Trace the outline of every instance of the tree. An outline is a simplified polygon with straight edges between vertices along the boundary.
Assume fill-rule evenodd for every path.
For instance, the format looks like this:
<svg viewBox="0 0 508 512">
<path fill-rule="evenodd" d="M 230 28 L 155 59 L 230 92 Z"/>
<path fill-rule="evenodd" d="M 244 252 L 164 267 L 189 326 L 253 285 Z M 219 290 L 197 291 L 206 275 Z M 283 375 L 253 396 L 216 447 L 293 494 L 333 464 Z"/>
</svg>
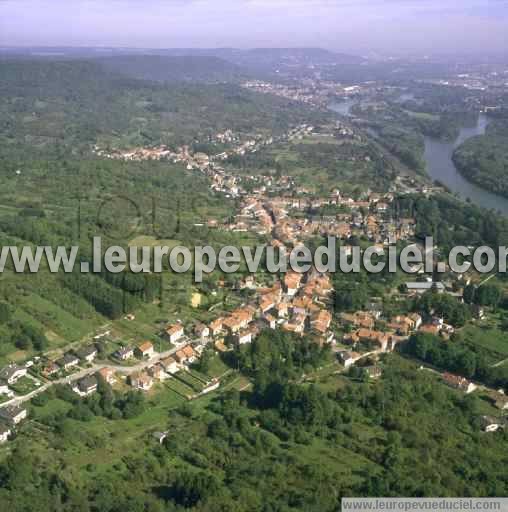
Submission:
<svg viewBox="0 0 508 512">
<path fill-rule="evenodd" d="M 11 312 L 8 304 L 4 302 L 0 302 L 0 324 L 2 324 L 6 323 L 10 320 L 11 316 Z"/>
</svg>

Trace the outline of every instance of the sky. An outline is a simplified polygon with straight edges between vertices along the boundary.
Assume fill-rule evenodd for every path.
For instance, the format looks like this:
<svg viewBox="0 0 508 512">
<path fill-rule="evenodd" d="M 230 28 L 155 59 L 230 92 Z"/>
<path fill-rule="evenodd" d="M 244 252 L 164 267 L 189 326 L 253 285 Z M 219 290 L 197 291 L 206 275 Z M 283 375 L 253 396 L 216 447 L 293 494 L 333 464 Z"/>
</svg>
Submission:
<svg viewBox="0 0 508 512">
<path fill-rule="evenodd" d="M 321 47 L 336 51 L 365 55 L 369 53 L 392 54 L 465 53 L 508 53 L 508 0 L 0 0 L 0 46 L 93 46 L 150 48 L 283 47 Z"/>
</svg>

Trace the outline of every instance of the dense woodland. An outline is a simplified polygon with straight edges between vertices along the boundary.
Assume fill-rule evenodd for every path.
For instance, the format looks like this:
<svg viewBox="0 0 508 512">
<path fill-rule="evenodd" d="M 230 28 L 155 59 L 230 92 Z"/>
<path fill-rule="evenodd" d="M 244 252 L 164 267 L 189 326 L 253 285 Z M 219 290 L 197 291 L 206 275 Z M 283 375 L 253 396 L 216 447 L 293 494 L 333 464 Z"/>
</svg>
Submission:
<svg viewBox="0 0 508 512">
<path fill-rule="evenodd" d="M 379 383 L 340 380 L 340 386 L 300 381 L 302 374 L 323 363 L 330 356 L 287 337 L 271 333 L 260 337 L 252 345 L 234 354 L 242 371 L 253 378 L 253 391 L 239 393 L 234 391 L 197 406 L 167 410 L 168 437 L 161 446 L 146 433 L 122 450 L 111 450 L 108 459 L 98 455 L 118 443 L 113 433 L 133 421 L 141 425 L 150 416 L 142 397 L 133 395 L 120 402 L 103 382 L 99 393 L 83 403 L 59 390 L 45 399 L 61 403 L 59 417 L 43 416 L 44 398 L 34 408 L 34 414 L 48 426 L 43 445 L 33 438 L 18 447 L 0 466 L 0 502 L 10 510 L 99 511 L 242 511 L 293 510 L 338 511 L 341 496 L 497 496 L 507 494 L 506 462 L 506 434 L 484 435 L 478 433 L 479 401 L 447 389 L 429 372 L 418 372 L 415 366 L 393 355 L 386 361 L 384 375 Z M 71 455 L 86 445 L 85 464 L 77 466 Z"/>
<path fill-rule="evenodd" d="M 488 128 L 485 135 L 472 138 L 467 141 L 456 150 L 453 157 L 455 163 L 460 172 L 469 180 L 488 190 L 508 198 L 508 119 L 495 119 Z"/>
</svg>

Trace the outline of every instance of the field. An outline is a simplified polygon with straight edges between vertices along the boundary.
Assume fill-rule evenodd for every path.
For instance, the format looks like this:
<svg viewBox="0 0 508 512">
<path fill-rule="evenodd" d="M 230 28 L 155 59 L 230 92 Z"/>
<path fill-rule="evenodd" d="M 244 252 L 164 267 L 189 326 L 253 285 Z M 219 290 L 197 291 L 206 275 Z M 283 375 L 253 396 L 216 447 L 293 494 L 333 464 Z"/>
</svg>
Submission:
<svg viewBox="0 0 508 512">
<path fill-rule="evenodd" d="M 463 332 L 465 343 L 473 347 L 481 349 L 492 363 L 496 363 L 508 357 L 508 333 L 502 331 L 486 322 L 475 325 L 472 324 L 465 327 L 462 332 Z"/>
</svg>

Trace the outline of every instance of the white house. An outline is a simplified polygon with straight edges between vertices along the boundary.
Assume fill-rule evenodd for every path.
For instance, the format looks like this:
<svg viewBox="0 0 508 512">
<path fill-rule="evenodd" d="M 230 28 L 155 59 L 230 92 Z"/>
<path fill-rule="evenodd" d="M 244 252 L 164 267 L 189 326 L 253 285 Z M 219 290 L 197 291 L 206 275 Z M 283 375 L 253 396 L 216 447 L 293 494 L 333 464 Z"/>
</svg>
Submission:
<svg viewBox="0 0 508 512">
<path fill-rule="evenodd" d="M 6 426 L 2 425 L 0 425 L 0 443 L 5 443 L 8 439 L 12 432 L 10 428 Z"/>
<path fill-rule="evenodd" d="M 173 324 L 175 325 L 168 326 L 166 329 L 166 335 L 171 343 L 175 344 L 176 343 L 184 336 L 184 329 L 183 325 L 179 324 Z"/>
<path fill-rule="evenodd" d="M 0 381 L 6 382 L 8 384 L 13 384 L 17 382 L 21 377 L 26 376 L 27 372 L 27 367 L 21 367 L 13 363 L 5 367 L 0 371 Z"/>
</svg>

